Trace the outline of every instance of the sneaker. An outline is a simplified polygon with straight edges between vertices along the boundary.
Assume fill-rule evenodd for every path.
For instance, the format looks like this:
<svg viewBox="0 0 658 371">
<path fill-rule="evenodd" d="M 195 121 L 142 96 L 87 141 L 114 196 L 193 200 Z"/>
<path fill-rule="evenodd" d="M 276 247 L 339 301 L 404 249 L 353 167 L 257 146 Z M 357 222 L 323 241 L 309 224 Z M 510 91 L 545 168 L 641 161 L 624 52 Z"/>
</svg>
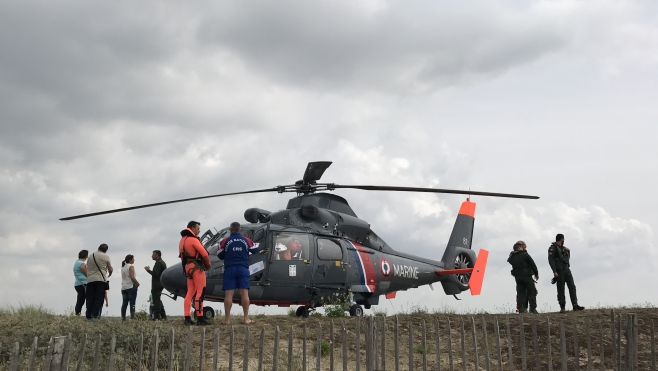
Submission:
<svg viewBox="0 0 658 371">
<path fill-rule="evenodd" d="M 200 326 L 210 325 L 210 324 L 203 316 L 201 317 L 197 317 L 197 325 Z"/>
</svg>

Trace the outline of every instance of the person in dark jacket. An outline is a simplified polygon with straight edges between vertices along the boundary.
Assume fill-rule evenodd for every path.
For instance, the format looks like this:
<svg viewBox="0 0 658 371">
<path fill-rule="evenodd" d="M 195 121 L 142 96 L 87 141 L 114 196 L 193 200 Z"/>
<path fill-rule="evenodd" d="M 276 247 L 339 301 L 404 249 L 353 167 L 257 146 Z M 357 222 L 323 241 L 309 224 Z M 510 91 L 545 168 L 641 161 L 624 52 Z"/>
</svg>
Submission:
<svg viewBox="0 0 658 371">
<path fill-rule="evenodd" d="M 528 311 L 527 303 L 529 303 L 531 313 L 537 313 L 536 309 L 537 305 L 536 301 L 537 291 L 532 277 L 534 274 L 535 280 L 539 280 L 538 270 L 534 261 L 526 250 L 527 246 L 524 241 L 519 241 L 514 244 L 513 250 L 510 254 L 507 261 L 512 265 L 512 274 L 515 278 L 516 282 L 517 300 L 517 304 L 519 307 L 519 313 L 524 313 Z"/>
<path fill-rule="evenodd" d="M 565 297 L 565 282 L 568 287 L 571 301 L 573 306 L 573 310 L 577 311 L 586 309 L 578 304 L 576 288 L 570 268 L 570 251 L 564 244 L 564 234 L 556 234 L 556 242 L 552 243 L 548 251 L 548 260 L 554 275 L 554 280 L 557 284 L 558 300 L 560 307 L 560 313 L 566 312 L 565 306 L 566 302 Z"/>
<path fill-rule="evenodd" d="M 152 258 L 155 262 L 153 270 L 150 269 L 150 266 L 146 266 L 145 269 L 148 273 L 152 275 L 152 287 L 151 291 L 153 308 L 153 320 L 166 320 L 166 315 L 163 304 L 161 299 L 161 295 L 164 288 L 161 283 L 160 279 L 162 274 L 167 268 L 166 263 L 161 259 L 161 250 L 154 250 L 152 254 Z"/>
</svg>

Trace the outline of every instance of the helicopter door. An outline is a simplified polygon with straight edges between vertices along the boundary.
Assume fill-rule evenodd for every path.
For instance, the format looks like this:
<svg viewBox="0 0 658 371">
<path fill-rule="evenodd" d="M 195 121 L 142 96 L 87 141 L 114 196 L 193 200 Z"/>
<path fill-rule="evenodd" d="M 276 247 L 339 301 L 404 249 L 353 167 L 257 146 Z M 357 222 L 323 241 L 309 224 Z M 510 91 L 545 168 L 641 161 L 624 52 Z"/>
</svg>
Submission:
<svg viewBox="0 0 658 371">
<path fill-rule="evenodd" d="M 331 286 L 336 288 L 345 286 L 347 281 L 347 274 L 343 260 L 345 256 L 344 250 L 338 239 L 328 238 L 316 238 L 316 253 L 314 257 L 313 285 L 318 287 L 327 286 Z"/>
<path fill-rule="evenodd" d="M 309 235 L 302 233 L 278 232 L 273 235 L 274 238 L 273 243 L 274 247 L 271 253 L 269 267 L 267 275 L 267 281 L 276 282 L 279 287 L 285 287 L 290 289 L 282 291 L 280 295 L 295 295 L 295 290 L 300 289 L 305 292 L 304 288 L 311 279 L 311 269 L 309 257 L 309 248 L 310 242 Z"/>
</svg>

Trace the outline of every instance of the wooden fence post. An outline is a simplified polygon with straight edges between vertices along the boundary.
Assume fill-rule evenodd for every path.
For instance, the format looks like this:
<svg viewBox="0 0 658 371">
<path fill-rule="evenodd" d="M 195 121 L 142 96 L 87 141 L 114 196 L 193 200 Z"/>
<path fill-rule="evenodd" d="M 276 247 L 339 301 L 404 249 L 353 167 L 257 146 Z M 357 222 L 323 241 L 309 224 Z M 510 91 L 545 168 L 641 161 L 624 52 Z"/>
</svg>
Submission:
<svg viewBox="0 0 658 371">
<path fill-rule="evenodd" d="M 228 365 L 228 371 L 232 371 L 233 369 L 233 363 L 234 343 L 234 339 L 235 335 L 234 330 L 234 326 L 232 325 L 231 324 L 229 336 Z M 277 334 L 276 343 L 278 347 L 278 326 L 277 328 Z"/>
<path fill-rule="evenodd" d="M 356 321 L 355 339 L 356 349 L 355 348 L 356 355 L 355 359 L 356 365 L 356 371 L 360 371 L 360 364 L 361 338 L 360 340 L 361 334 L 361 318 L 363 317 L 357 316 Z"/>
<path fill-rule="evenodd" d="M 201 330 L 200 344 L 199 347 L 199 371 L 203 371 L 203 363 L 205 348 L 205 328 L 204 326 Z M 154 334 L 154 344 L 155 342 L 155 337 L 157 334 L 157 328 L 156 330 L 156 334 Z"/>
<path fill-rule="evenodd" d="M 395 316 L 394 327 L 394 353 L 395 371 L 399 371 L 399 321 L 397 313 Z M 358 371 L 358 366 L 357 369 Z"/>
<path fill-rule="evenodd" d="M 653 320 L 651 322 L 651 371 L 656 371 L 656 331 L 654 327 Z"/>
<path fill-rule="evenodd" d="M 580 355 L 578 337 L 577 322 L 575 319 L 572 322 L 573 330 L 573 334 L 574 356 L 574 365 L 573 369 L 575 370 L 579 370 L 580 369 L 579 358 L 580 360 Z"/>
<path fill-rule="evenodd" d="M 290 371 L 292 370 L 293 352 L 293 326 L 291 326 L 289 331 L 288 348 L 288 366 L 287 370 Z M 247 362 L 247 355 L 245 352 L 245 365 Z M 243 371 L 248 371 L 248 369 L 246 366 Z"/>
<path fill-rule="evenodd" d="M 449 369 L 450 371 L 454 371 L 453 360 L 452 348 L 451 327 L 450 319 L 448 317 L 447 322 L 447 337 L 448 349 L 449 365 Z"/>
<path fill-rule="evenodd" d="M 11 371 L 16 371 L 18 370 L 19 362 L 20 346 L 19 342 L 15 342 L 11 354 L 10 368 L 8 369 Z"/>
<path fill-rule="evenodd" d="M 36 353 L 38 345 L 38 337 L 34 337 L 31 347 L 31 348 L 28 365 L 28 371 L 34 371 L 35 365 L 35 361 Z"/>
<path fill-rule="evenodd" d="M 303 329 L 302 350 L 302 371 L 306 371 L 307 369 L 307 326 L 306 321 L 304 321 L 303 325 Z M 357 348 L 357 352 L 359 352 L 358 346 Z"/>
<path fill-rule="evenodd" d="M 70 332 L 66 338 L 66 340 L 62 362 L 62 371 L 68 371 L 68 365 L 70 356 L 72 340 L 72 335 Z"/>
<path fill-rule="evenodd" d="M 99 362 L 100 358 L 100 350 L 101 338 L 101 334 L 99 333 L 97 337 L 93 362 L 92 367 L 92 371 L 98 371 Z M 49 368 L 49 365 L 45 366 Z M 50 360 L 48 360 L 49 364 Z M 52 342 L 52 337 L 51 340 Z"/>
<path fill-rule="evenodd" d="M 43 366 L 43 371 L 49 371 L 51 362 L 53 349 L 54 343 L 54 338 L 50 337 L 49 343 L 46 351 L 45 358 Z"/>
<path fill-rule="evenodd" d="M 213 360 L 212 371 L 217 371 L 218 369 L 219 355 L 219 347 L 220 329 L 216 328 L 213 335 Z M 170 358 L 174 355 L 170 353 Z M 173 327 L 172 329 L 172 335 L 173 333 Z M 170 368 L 168 371 L 172 371 Z M 170 349 L 173 348 L 172 346 Z"/>
<path fill-rule="evenodd" d="M 186 346 L 184 355 L 183 366 L 183 371 L 189 371 L 191 353 L 192 339 L 193 331 L 191 326 L 188 326 L 188 332 L 186 340 Z M 141 355 L 141 350 L 140 353 Z"/>
<path fill-rule="evenodd" d="M 479 371 L 479 356 L 477 343 L 476 330 L 476 326 L 475 322 L 474 317 L 471 317 L 472 323 L 472 331 L 473 345 L 474 355 L 475 367 L 475 371 Z"/>
<path fill-rule="evenodd" d="M 82 371 L 82 367 L 84 359 L 84 356 L 87 338 L 87 334 L 85 333 L 82 338 L 79 348 L 78 355 L 78 362 L 76 367 L 76 371 Z"/>
<path fill-rule="evenodd" d="M 537 371 L 541 371 L 541 366 L 539 352 L 536 321 L 533 317 L 531 325 L 532 331 L 534 356 L 535 360 L 535 366 Z"/>
<path fill-rule="evenodd" d="M 409 354 L 408 361 L 409 365 L 408 369 L 409 371 L 413 371 L 413 323 L 411 319 L 409 322 L 409 329 L 408 327 L 409 333 L 408 344 L 409 350 Z"/>
<path fill-rule="evenodd" d="M 440 346 L 440 327 L 438 317 L 434 317 L 435 319 L 435 342 L 436 346 L 435 351 L 436 357 L 437 371 L 441 371 L 441 367 Z"/>
<path fill-rule="evenodd" d="M 552 356 L 551 345 L 550 324 L 550 320 L 548 316 L 546 321 L 547 325 L 547 355 L 548 367 L 548 371 L 553 371 L 553 365 Z"/>
<path fill-rule="evenodd" d="M 278 324 L 275 328 L 274 346 L 273 361 L 273 366 L 271 370 L 276 371 L 278 366 L 279 341 L 280 333 L 279 327 Z M 231 371 L 230 368 L 229 371 Z"/>
<path fill-rule="evenodd" d="M 143 333 L 144 332 L 140 333 L 138 349 L 137 361 L 135 367 L 136 371 L 141 371 L 142 366 L 143 346 L 144 338 Z M 99 336 L 98 340 L 100 341 L 100 333 Z"/>
<path fill-rule="evenodd" d="M 264 346 L 265 331 L 265 327 L 261 328 L 261 332 L 259 346 L 259 354 L 258 367 L 258 371 L 262 371 L 263 369 Z"/>
<path fill-rule="evenodd" d="M 494 316 L 494 333 L 497 351 L 498 370 L 501 371 L 503 370 L 502 365 L 502 354 L 500 342 L 500 335 L 499 324 L 497 316 Z"/>
<path fill-rule="evenodd" d="M 127 370 L 127 366 L 129 354 L 129 341 L 130 340 L 126 339 L 124 344 L 124 348 L 122 354 L 123 358 L 122 362 L 121 371 L 125 371 Z"/>
<path fill-rule="evenodd" d="M 379 370 L 379 350 L 378 346 L 379 338 L 378 340 L 379 328 L 378 322 L 376 316 L 371 316 L 370 318 L 372 325 L 371 332 L 372 330 L 372 343 L 371 347 L 372 351 L 372 356 L 373 370 Z M 332 371 L 334 370 L 329 370 Z"/>
<path fill-rule="evenodd" d="M 525 340 L 524 317 L 523 313 L 519 313 L 519 328 L 520 344 L 522 363 L 521 365 L 522 371 L 527 371 L 527 360 Z"/>
<path fill-rule="evenodd" d="M 567 361 L 566 346 L 565 331 L 564 320 L 560 320 L 560 343 L 561 353 L 562 367 L 562 371 L 567 371 Z"/>
<path fill-rule="evenodd" d="M 482 326 L 483 338 L 484 345 L 485 359 L 485 370 L 487 371 L 491 371 L 490 368 L 490 353 L 488 341 L 487 325 L 484 314 L 481 317 Z"/>
<path fill-rule="evenodd" d="M 152 358 L 151 371 L 157 371 L 158 352 L 159 344 L 159 333 L 157 327 L 154 331 L 151 350 L 152 354 Z M 202 346 L 201 344 L 202 350 L 201 350 L 203 353 L 203 334 L 202 337 Z M 202 371 L 201 367 L 203 366 L 200 366 L 200 371 Z"/>
<path fill-rule="evenodd" d="M 509 318 L 509 314 L 506 314 L 506 327 L 507 337 L 508 351 L 509 361 L 510 371 L 514 371 L 515 370 L 514 363 L 514 356 L 512 350 L 512 342 L 510 324 Z"/>
<path fill-rule="evenodd" d="M 250 333 L 249 326 L 245 325 L 244 328 L 244 346 L 243 367 L 243 371 L 247 371 L 248 370 L 249 360 L 249 341 Z"/>
<path fill-rule="evenodd" d="M 343 320 L 342 342 L 342 349 L 343 371 L 347 371 L 348 356 L 347 349 L 347 332 L 345 320 Z"/>
<path fill-rule="evenodd" d="M 599 324 L 599 328 L 600 348 L 600 361 L 601 371 L 605 371 L 604 350 L 603 326 L 603 325 L 604 324 Z"/>
<path fill-rule="evenodd" d="M 616 370 L 616 334 L 615 315 L 614 310 L 610 310 L 611 329 L 611 333 L 612 355 L 612 365 L 613 370 Z"/>
<path fill-rule="evenodd" d="M 588 319 L 586 323 L 586 334 L 587 356 L 587 369 L 588 371 L 592 371 L 593 364 L 592 359 L 591 338 L 591 334 L 590 330 L 591 326 L 591 319 Z"/>
<path fill-rule="evenodd" d="M 175 351 L 174 353 L 175 345 L 175 331 L 173 327 L 171 327 L 170 330 L 170 337 L 168 355 L 167 371 L 173 371 L 174 369 L 174 357 Z M 216 361 L 215 359 L 213 371 L 217 371 Z M 218 333 L 219 329 L 215 331 L 217 339 L 219 337 Z M 218 342 L 218 340 L 215 341 Z"/>
<path fill-rule="evenodd" d="M 460 337 L 461 351 L 461 355 L 462 371 L 466 371 L 466 365 L 467 361 L 466 359 L 465 338 L 465 333 L 464 322 L 463 318 L 460 318 Z"/>
<path fill-rule="evenodd" d="M 423 367 L 423 371 L 427 371 L 427 352 L 426 331 L 426 323 L 424 319 L 422 321 L 422 345 Z"/>
<path fill-rule="evenodd" d="M 108 362 L 108 371 L 112 371 L 114 364 L 114 357 L 116 345 L 116 335 L 113 335 L 111 340 L 110 351 Z M 59 367 L 54 367 L 55 370 L 59 369 L 57 368 Z M 61 365 L 60 363 L 60 367 L 61 369 Z"/>
<path fill-rule="evenodd" d="M 386 331 L 387 327 L 386 322 L 386 317 L 382 315 L 381 320 L 382 323 L 381 328 L 381 337 L 380 335 L 381 341 L 381 371 L 386 371 L 386 337 Z"/>
<path fill-rule="evenodd" d="M 330 321 L 330 332 L 329 336 L 330 354 L 330 371 L 334 371 L 334 323 L 333 319 L 331 320 Z"/>
<path fill-rule="evenodd" d="M 622 329 L 622 323 L 621 314 L 618 314 L 617 317 L 618 324 L 617 331 L 617 335 L 616 354 L 617 370 L 621 371 L 622 364 L 621 355 L 621 347 L 622 343 L 621 339 Z"/>
<path fill-rule="evenodd" d="M 636 371 L 638 366 L 638 323 L 636 314 L 627 314 L 626 327 L 627 344 L 626 347 L 626 371 Z"/>
<path fill-rule="evenodd" d="M 321 324 L 319 321 L 316 333 L 317 340 L 316 345 L 316 371 L 321 371 L 321 351 L 322 335 L 322 331 Z"/>
</svg>

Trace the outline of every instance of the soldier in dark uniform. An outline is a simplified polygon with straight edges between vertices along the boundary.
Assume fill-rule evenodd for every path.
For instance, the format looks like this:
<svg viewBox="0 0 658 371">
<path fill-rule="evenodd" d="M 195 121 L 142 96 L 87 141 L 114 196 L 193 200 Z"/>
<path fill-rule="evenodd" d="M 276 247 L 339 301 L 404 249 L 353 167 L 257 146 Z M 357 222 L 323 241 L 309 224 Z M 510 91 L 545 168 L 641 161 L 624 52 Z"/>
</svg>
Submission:
<svg viewBox="0 0 658 371">
<path fill-rule="evenodd" d="M 536 300 L 537 292 L 532 276 L 534 275 L 536 280 L 539 279 L 537 266 L 526 250 L 527 247 L 524 241 L 518 241 L 514 246 L 514 251 L 511 252 L 507 261 L 513 266 L 512 273 L 516 280 L 517 302 L 519 309 L 519 313 L 526 313 L 528 310 L 528 302 L 529 304 L 531 313 L 537 313 L 537 304 Z"/>
<path fill-rule="evenodd" d="M 586 309 L 578 304 L 576 292 L 576 288 L 570 268 L 570 251 L 564 244 L 564 234 L 556 234 L 556 242 L 552 243 L 548 251 L 548 260 L 554 275 L 554 279 L 557 283 L 558 300 L 560 307 L 560 313 L 566 312 L 565 307 L 565 282 L 569 290 L 570 299 L 573 306 L 573 310 L 577 311 Z"/>
</svg>

